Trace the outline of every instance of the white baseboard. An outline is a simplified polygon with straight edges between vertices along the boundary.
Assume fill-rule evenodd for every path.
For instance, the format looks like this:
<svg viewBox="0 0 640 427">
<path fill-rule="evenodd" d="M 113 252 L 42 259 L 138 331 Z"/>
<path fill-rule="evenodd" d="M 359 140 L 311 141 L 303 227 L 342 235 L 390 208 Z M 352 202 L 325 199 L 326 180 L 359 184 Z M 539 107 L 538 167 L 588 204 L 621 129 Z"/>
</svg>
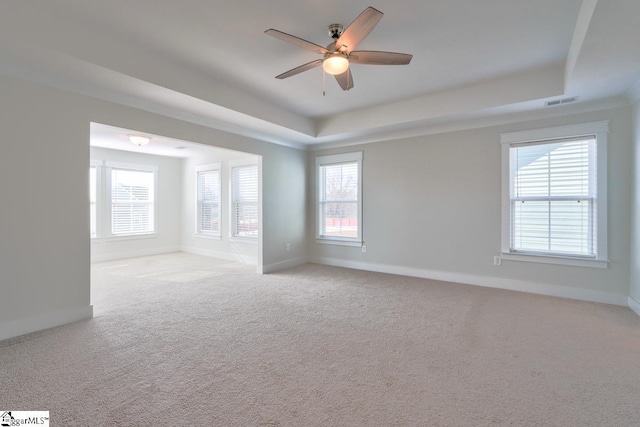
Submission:
<svg viewBox="0 0 640 427">
<path fill-rule="evenodd" d="M 94 255 L 92 253 L 91 260 L 92 263 L 99 262 L 103 262 L 122 259 L 163 254 L 177 252 L 181 251 L 180 246 L 167 246 L 165 247 L 161 247 L 144 249 L 132 251 L 126 251 L 113 253 Z"/>
<path fill-rule="evenodd" d="M 245 255 L 236 253 L 232 253 L 224 251 L 220 251 L 209 249 L 205 249 L 194 247 L 182 246 L 179 250 L 183 252 L 189 253 L 197 255 L 205 256 L 222 259 L 241 262 L 252 265 L 256 265 L 257 261 L 255 257 Z"/>
<path fill-rule="evenodd" d="M 640 302 L 639 302 L 632 297 L 630 296 L 628 299 L 628 305 L 634 312 L 640 316 Z"/>
<path fill-rule="evenodd" d="M 6 339 L 66 324 L 93 317 L 93 305 L 61 312 L 50 313 L 0 324 L 0 341 Z"/>
<path fill-rule="evenodd" d="M 448 272 L 427 270 L 398 266 L 368 263 L 331 258 L 314 257 L 307 260 L 311 262 L 334 266 L 392 274 L 409 276 L 442 281 L 516 291 L 588 301 L 625 306 L 629 305 L 626 296 L 606 292 L 566 287 L 562 286 L 518 280 L 464 274 Z"/>
<path fill-rule="evenodd" d="M 297 257 L 299 258 L 290 259 L 267 265 L 263 265 L 261 273 L 263 274 L 267 274 L 304 264 L 308 261 L 306 257 Z"/>
</svg>

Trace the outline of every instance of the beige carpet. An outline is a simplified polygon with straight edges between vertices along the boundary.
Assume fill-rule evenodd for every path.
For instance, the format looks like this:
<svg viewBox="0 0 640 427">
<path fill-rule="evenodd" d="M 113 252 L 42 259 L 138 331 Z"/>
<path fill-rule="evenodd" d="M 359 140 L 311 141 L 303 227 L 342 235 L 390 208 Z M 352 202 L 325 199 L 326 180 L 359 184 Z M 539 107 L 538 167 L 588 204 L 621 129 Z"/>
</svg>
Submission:
<svg viewBox="0 0 640 427">
<path fill-rule="evenodd" d="M 172 254 L 96 264 L 93 270 L 93 297 L 96 318 L 0 342 L 0 410 L 50 410 L 52 426 L 147 426 L 152 425 L 273 426 L 640 426 L 640 318 L 626 308 L 308 264 L 273 275 L 256 276 L 253 267 L 186 254 Z"/>
</svg>

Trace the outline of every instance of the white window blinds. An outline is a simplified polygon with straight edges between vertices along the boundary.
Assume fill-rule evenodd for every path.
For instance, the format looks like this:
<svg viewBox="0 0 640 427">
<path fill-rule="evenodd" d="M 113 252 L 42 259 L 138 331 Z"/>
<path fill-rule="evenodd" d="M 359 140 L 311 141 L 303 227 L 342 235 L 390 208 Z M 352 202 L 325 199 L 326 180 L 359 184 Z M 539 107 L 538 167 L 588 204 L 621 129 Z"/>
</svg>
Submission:
<svg viewBox="0 0 640 427">
<path fill-rule="evenodd" d="M 232 235 L 238 237 L 249 237 L 253 238 L 257 237 L 259 228 L 258 223 L 258 165 L 251 165 L 249 166 L 240 166 L 231 168 L 231 185 Z"/>
<path fill-rule="evenodd" d="M 318 199 L 319 217 L 319 237 L 333 237 L 353 239 L 358 238 L 359 218 L 359 207 L 358 202 L 359 194 L 359 161 L 320 165 L 318 170 L 319 182 L 319 195 Z"/>
<path fill-rule="evenodd" d="M 142 171 L 115 168 L 111 169 L 111 181 L 112 235 L 119 235 L 144 234 L 154 232 L 154 190 L 155 173 L 151 171 Z"/>
<path fill-rule="evenodd" d="M 206 234 L 220 236 L 220 172 L 217 168 L 216 170 L 205 170 L 197 172 L 197 233 Z"/>
<path fill-rule="evenodd" d="M 510 171 L 511 251 L 514 252 L 595 258 L 597 254 L 597 222 L 596 137 L 582 137 L 581 138 L 559 139 L 538 143 L 511 144 L 510 149 Z"/>
</svg>

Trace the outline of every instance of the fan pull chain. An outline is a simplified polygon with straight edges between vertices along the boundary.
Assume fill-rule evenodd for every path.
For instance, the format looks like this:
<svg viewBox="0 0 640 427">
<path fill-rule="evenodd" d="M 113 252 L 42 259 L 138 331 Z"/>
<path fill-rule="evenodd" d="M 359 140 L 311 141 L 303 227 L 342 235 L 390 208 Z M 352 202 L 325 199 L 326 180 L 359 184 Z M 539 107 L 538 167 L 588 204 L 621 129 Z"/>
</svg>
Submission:
<svg viewBox="0 0 640 427">
<path fill-rule="evenodd" d="M 323 68 L 323 97 L 326 96 L 326 73 Z"/>
</svg>

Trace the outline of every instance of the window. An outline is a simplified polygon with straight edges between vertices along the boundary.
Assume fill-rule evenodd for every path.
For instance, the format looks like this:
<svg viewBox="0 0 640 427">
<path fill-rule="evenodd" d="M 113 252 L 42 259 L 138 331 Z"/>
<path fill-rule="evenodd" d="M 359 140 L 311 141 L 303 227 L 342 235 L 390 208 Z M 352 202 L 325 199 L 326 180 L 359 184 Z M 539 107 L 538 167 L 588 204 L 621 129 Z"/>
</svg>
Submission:
<svg viewBox="0 0 640 427">
<path fill-rule="evenodd" d="M 606 267 L 606 218 L 606 142 L 607 122 L 594 123 L 503 134 L 503 177 L 503 234 L 502 250 L 504 258 L 588 266 Z"/>
<path fill-rule="evenodd" d="M 154 189 L 155 173 L 151 171 L 144 171 L 127 169 L 111 168 L 111 234 L 118 236 L 137 234 L 153 233 L 155 229 L 154 218 L 154 199 L 155 193 Z"/>
<path fill-rule="evenodd" d="M 118 238 L 126 236 L 134 236 L 147 237 L 155 235 L 156 229 L 156 210 L 157 166 L 124 164 L 95 160 L 91 160 L 89 171 L 90 234 L 95 243 L 99 243 L 103 238 Z"/>
<path fill-rule="evenodd" d="M 204 165 L 196 167 L 197 195 L 197 204 L 196 233 L 202 235 L 217 236 L 221 236 L 220 215 L 221 184 L 220 181 L 220 164 Z"/>
<path fill-rule="evenodd" d="M 244 165 L 231 168 L 231 233 L 233 237 L 238 237 L 257 238 L 259 229 L 258 202 L 258 193 L 259 189 L 258 182 L 258 165 Z"/>
<path fill-rule="evenodd" d="M 362 210 L 361 206 L 362 170 L 362 152 L 316 157 L 317 188 L 317 238 L 319 242 L 358 246 L 362 245 Z"/>
<path fill-rule="evenodd" d="M 113 167 L 111 171 L 111 233 L 116 236 L 153 233 L 155 229 L 154 213 L 155 185 L 155 172 L 151 171 L 119 168 Z"/>
</svg>

